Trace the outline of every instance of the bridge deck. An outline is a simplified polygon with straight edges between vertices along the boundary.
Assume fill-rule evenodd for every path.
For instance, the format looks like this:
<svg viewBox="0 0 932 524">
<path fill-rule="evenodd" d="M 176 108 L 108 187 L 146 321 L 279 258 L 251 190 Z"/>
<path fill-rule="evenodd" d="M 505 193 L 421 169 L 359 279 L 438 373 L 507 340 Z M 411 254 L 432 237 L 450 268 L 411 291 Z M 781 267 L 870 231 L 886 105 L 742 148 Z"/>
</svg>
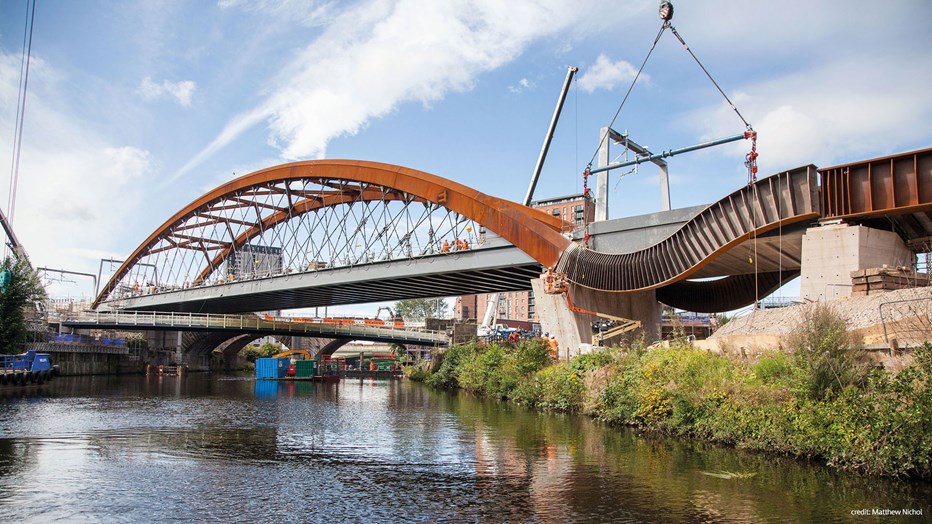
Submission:
<svg viewBox="0 0 932 524">
<path fill-rule="evenodd" d="M 284 335 L 372 341 L 395 342 L 401 344 L 428 345 L 446 345 L 449 339 L 444 332 L 418 331 L 402 328 L 336 324 L 303 321 L 269 320 L 253 315 L 238 315 L 162 312 L 123 311 L 74 314 L 62 319 L 61 324 L 70 328 L 83 329 L 156 330 L 249 333 L 265 335 Z"/>
</svg>

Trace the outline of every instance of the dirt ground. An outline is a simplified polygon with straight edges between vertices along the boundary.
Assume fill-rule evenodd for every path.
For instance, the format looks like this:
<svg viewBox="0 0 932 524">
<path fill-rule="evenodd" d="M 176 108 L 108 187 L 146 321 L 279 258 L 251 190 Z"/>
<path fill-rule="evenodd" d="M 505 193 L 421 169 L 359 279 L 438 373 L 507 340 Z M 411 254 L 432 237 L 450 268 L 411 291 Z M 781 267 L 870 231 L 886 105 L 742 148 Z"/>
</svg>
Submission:
<svg viewBox="0 0 932 524">
<path fill-rule="evenodd" d="M 854 334 L 872 354 L 872 358 L 889 368 L 899 368 L 910 360 L 907 349 L 932 339 L 932 288 L 926 287 L 882 292 L 872 295 L 837 299 L 827 303 L 845 320 L 848 330 Z M 763 352 L 784 349 L 787 337 L 801 324 L 812 304 L 802 304 L 797 306 L 776 309 L 752 311 L 734 318 L 716 332 L 707 340 L 694 342 L 696 346 L 713 351 L 753 358 Z"/>
</svg>

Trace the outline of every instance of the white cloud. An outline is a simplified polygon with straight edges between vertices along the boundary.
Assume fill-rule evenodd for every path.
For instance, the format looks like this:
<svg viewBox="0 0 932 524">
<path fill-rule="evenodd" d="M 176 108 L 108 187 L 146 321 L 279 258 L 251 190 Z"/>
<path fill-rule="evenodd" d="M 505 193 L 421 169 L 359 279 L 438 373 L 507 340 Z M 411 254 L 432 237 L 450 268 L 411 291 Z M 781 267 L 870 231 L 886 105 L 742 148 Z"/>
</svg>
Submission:
<svg viewBox="0 0 932 524">
<path fill-rule="evenodd" d="M 529 89 L 535 85 L 526 78 L 521 78 L 518 82 L 516 86 L 509 86 L 508 89 L 511 93 L 515 94 L 519 94 L 528 89 Z"/>
<path fill-rule="evenodd" d="M 283 158 L 289 160 L 325 157 L 328 142 L 337 137 L 356 134 L 372 119 L 386 116 L 403 103 L 414 101 L 427 106 L 451 93 L 470 90 L 480 74 L 493 70 L 514 59 L 534 40 L 556 34 L 596 13 L 590 2 L 582 5 L 561 2 L 479 0 L 467 4 L 426 0 L 368 0 L 356 4 L 335 16 L 322 35 L 300 52 L 269 87 L 263 103 L 234 117 L 214 140 L 183 167 L 176 177 L 186 173 L 260 121 L 268 122 L 271 144 L 279 149 Z"/>
<path fill-rule="evenodd" d="M 14 229 L 35 264 L 80 271 L 96 272 L 98 260 L 86 259 L 88 245 L 105 252 L 123 250 L 121 236 L 132 221 L 126 219 L 145 212 L 144 188 L 151 183 L 152 160 L 148 151 L 125 145 L 93 133 L 79 120 L 52 107 L 61 94 L 56 95 L 55 89 L 68 89 L 68 81 L 59 86 L 50 80 L 60 76 L 46 63 L 30 70 L 30 87 L 19 175 Z M 0 107 L 14 107 L 18 89 L 19 57 L 0 51 Z M 15 115 L 4 112 L 0 114 L 0 136 L 12 136 Z M 11 152 L 5 148 L 0 153 L 0 164 L 9 166 Z M 0 189 L 5 207 L 7 186 Z"/>
<path fill-rule="evenodd" d="M 138 88 L 138 92 L 144 99 L 149 101 L 156 100 L 164 96 L 168 96 L 174 98 L 182 107 L 190 107 L 191 103 L 192 97 L 196 89 L 196 83 L 190 80 L 175 82 L 164 80 L 160 83 L 156 83 L 149 77 L 145 77 Z"/>
<path fill-rule="evenodd" d="M 741 87 L 741 91 L 729 94 L 734 103 L 759 133 L 758 145 L 762 175 L 810 163 L 823 167 L 924 146 L 914 141 L 932 133 L 932 98 L 927 96 L 927 86 L 932 84 L 932 53 L 917 53 L 902 57 L 862 55 L 855 59 L 824 64 Z M 723 103 L 712 107 L 703 107 L 689 114 L 688 120 L 706 138 L 716 138 L 740 132 L 744 126 L 729 106 Z M 730 151 L 743 156 L 749 145 L 739 141 Z"/>
<path fill-rule="evenodd" d="M 230 9 L 239 9 L 250 14 L 263 16 L 280 20 L 284 22 L 292 22 L 297 21 L 305 25 L 314 26 L 323 24 L 330 20 L 335 4 L 332 0 L 319 2 L 311 0 L 218 0 L 218 7 L 223 10 Z"/>
<path fill-rule="evenodd" d="M 616 85 L 630 83 L 635 77 L 638 71 L 630 63 L 624 60 L 613 62 L 604 53 L 599 55 L 595 62 L 578 80 L 579 87 L 590 94 L 598 89 L 613 90 Z M 649 81 L 650 77 L 643 72 L 639 78 L 639 82 Z"/>
</svg>

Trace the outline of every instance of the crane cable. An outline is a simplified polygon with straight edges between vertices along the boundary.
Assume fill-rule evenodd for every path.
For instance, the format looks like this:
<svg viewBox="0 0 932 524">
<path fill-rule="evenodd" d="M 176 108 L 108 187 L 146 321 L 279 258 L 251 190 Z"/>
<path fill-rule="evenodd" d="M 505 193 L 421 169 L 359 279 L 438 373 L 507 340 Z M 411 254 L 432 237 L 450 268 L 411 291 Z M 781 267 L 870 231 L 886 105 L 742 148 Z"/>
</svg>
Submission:
<svg viewBox="0 0 932 524">
<path fill-rule="evenodd" d="M 14 130 L 14 140 L 11 173 L 9 200 L 8 208 L 9 212 L 8 220 L 12 224 L 14 218 L 16 194 L 22 143 L 23 125 L 25 116 L 26 96 L 28 81 L 35 10 L 35 0 L 31 1 L 31 14 L 29 1 L 27 0 L 27 14 L 24 29 L 23 52 L 21 63 L 21 72 L 17 106 L 17 112 Z"/>
<path fill-rule="evenodd" d="M 692 57 L 730 106 L 745 125 L 747 129 L 752 129 L 752 127 L 738 110 L 718 84 L 684 40 L 675 28 L 667 22 L 671 31 Z"/>
<path fill-rule="evenodd" d="M 611 128 L 614 124 L 633 89 L 647 62 L 650 57 L 663 33 L 669 27 L 669 22 L 665 21 L 662 25 L 653 42 L 650 48 L 620 104 L 608 127 Z M 590 169 L 603 143 L 607 139 L 607 135 L 600 139 L 600 141 L 588 164 Z"/>
</svg>

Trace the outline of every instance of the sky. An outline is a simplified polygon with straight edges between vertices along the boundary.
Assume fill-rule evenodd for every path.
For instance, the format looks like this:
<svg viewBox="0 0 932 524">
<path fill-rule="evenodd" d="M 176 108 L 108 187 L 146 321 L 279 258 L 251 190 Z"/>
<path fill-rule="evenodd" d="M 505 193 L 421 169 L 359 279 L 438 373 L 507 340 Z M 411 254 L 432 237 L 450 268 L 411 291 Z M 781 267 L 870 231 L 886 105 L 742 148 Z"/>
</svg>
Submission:
<svg viewBox="0 0 932 524">
<path fill-rule="evenodd" d="M 309 0 L 125 1 L 39 1 L 35 17 L 13 227 L 35 265 L 96 274 L 103 258 L 123 259 L 170 216 L 203 193 L 235 177 L 270 166 L 302 159 L 359 159 L 391 163 L 433 173 L 507 199 L 522 201 L 568 67 L 578 66 L 535 196 L 545 198 L 581 192 L 583 170 L 598 148 L 599 128 L 609 125 L 661 25 L 656 1 L 390 0 L 322 1 Z M 809 163 L 824 167 L 932 146 L 932 3 L 921 0 L 861 1 L 675 0 L 674 26 L 757 133 L 761 177 Z M 612 127 L 654 150 L 677 148 L 743 132 L 744 125 L 670 31 L 663 35 Z M 748 178 L 743 162 L 750 144 L 743 141 L 669 159 L 673 207 L 712 203 L 742 186 Z M 0 205 L 8 213 L 16 115 L 27 0 L 0 0 Z M 610 216 L 616 219 L 660 210 L 656 168 L 646 165 L 628 174 L 613 172 L 609 184 Z M 52 283 L 52 295 L 78 297 L 93 292 L 89 279 Z"/>
</svg>

